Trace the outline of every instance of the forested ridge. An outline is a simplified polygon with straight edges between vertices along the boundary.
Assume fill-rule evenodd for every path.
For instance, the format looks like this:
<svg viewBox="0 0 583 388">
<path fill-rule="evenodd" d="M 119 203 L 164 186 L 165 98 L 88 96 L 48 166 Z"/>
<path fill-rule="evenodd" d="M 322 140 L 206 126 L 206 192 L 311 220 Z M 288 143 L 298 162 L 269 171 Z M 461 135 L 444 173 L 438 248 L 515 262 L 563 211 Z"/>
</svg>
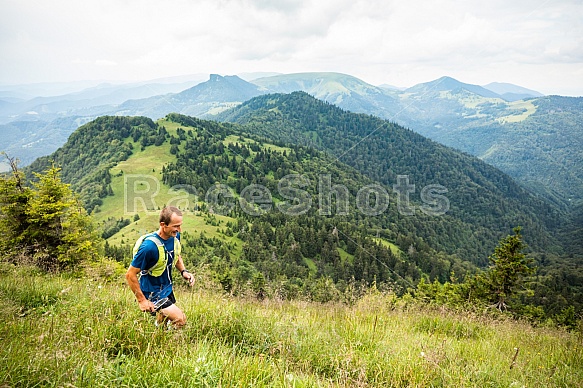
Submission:
<svg viewBox="0 0 583 388">
<path fill-rule="evenodd" d="M 531 248 L 542 251 L 560 253 L 563 249 L 553 231 L 560 227 L 562 219 L 561 211 L 530 193 L 515 182 L 512 178 L 478 159 L 441 145 L 396 124 L 367 115 L 350 113 L 327 103 L 317 100 L 302 92 L 257 97 L 219 116 L 221 120 L 242 123 L 249 131 L 278 141 L 309 145 L 325 151 L 372 179 L 389 187 L 397 183 L 397 175 L 407 175 L 411 183 L 415 184 L 417 193 L 425 186 L 439 184 L 446 188 L 450 206 L 447 215 L 454 217 L 443 225 L 435 227 L 435 232 L 419 232 L 426 240 L 441 244 L 440 248 L 481 265 L 485 264 L 485 253 L 490 251 L 501 234 L 517 225 L 522 225 Z M 417 225 L 420 231 L 434 223 L 439 224 L 441 220 L 425 220 Z"/>
<path fill-rule="evenodd" d="M 245 137 L 241 134 L 233 140 L 226 142 L 227 128 L 216 124 L 178 115 L 169 115 L 170 119 L 198 130 L 189 133 L 177 154 L 176 162 L 164 167 L 163 176 L 167 185 L 192 185 L 200 192 L 208 192 L 216 181 L 228 185 L 236 196 L 252 185 L 262 185 L 273 195 L 273 204 L 269 210 L 245 209 L 241 206 L 227 210 L 215 205 L 213 211 L 226 213 L 241 221 L 234 225 L 230 225 L 228 233 L 237 233 L 245 242 L 241 259 L 235 266 L 254 266 L 269 280 L 291 280 L 292 288 L 306 278 L 327 276 L 337 283 L 347 284 L 351 280 L 368 284 L 373 282 L 398 284 L 404 289 L 417 282 L 423 272 L 431 277 L 445 282 L 452 270 L 464 275 L 472 266 L 453 256 L 439 253 L 416 235 L 415 224 L 400 216 L 395 206 L 387 207 L 386 212 L 375 216 L 367 216 L 357 209 L 356 198 L 360 188 L 375 182 L 321 152 L 305 146 L 289 146 L 279 151 L 265 146 L 262 140 Z M 348 189 L 347 211 L 341 211 L 338 199 L 327 195 L 322 200 L 319 195 L 320 176 L 316 173 L 321 165 L 327 165 L 331 185 L 342 184 Z M 406 259 L 372 238 L 381 237 L 411 252 Z M 302 188 L 301 192 L 292 192 L 280 186 L 281 182 L 291 175 L 295 189 Z M 324 205 L 330 205 L 330 214 L 321 215 L 320 208 Z M 297 214 L 290 215 L 293 206 L 299 207 Z M 431 216 L 418 215 L 427 220 Z M 330 199 L 333 203 L 320 203 Z M 297 204 L 292 201 L 296 198 L 300 200 Z M 231 265 L 227 260 L 222 266 Z"/>
</svg>

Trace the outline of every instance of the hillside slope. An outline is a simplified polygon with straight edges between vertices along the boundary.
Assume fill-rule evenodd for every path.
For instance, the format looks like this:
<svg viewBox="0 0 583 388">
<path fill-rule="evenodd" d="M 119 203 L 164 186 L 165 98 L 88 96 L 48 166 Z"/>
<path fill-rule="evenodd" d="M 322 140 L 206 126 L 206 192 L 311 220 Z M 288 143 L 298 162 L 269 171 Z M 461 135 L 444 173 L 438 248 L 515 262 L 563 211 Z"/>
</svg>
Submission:
<svg viewBox="0 0 583 388">
<path fill-rule="evenodd" d="M 400 96 L 403 111 L 393 119 L 438 142 L 472 154 L 500 169 L 531 189 L 567 208 L 575 201 L 583 200 L 583 159 L 582 148 L 583 98 L 552 96 L 509 102 L 496 98 L 484 97 L 464 88 L 431 88 L 427 85 L 417 90 L 409 89 Z"/>
<path fill-rule="evenodd" d="M 577 260 L 564 261 L 555 255 L 560 248 L 550 229 L 556 211 L 529 195 L 504 174 L 478 160 L 446 148 L 398 126 L 373 117 L 349 113 L 301 93 L 273 95 L 252 102 L 258 105 L 252 110 L 247 106 L 247 125 L 220 123 L 174 114 L 156 122 L 143 117 L 101 117 L 79 128 L 66 144 L 49 157 L 39 159 L 30 166 L 40 173 L 54 162 L 62 168 L 63 181 L 71 183 L 102 228 L 108 256 L 128 264 L 134 238 L 156 227 L 158 210 L 166 204 L 178 204 L 186 214 L 184 234 L 187 265 L 207 267 L 228 293 L 251 287 L 259 291 L 266 281 L 285 299 L 304 295 L 324 301 L 347 289 L 374 284 L 402 293 L 424 277 L 444 283 L 452 274 L 461 277 L 486 263 L 497 241 L 516 225 L 522 225 L 529 251 L 544 268 L 532 301 L 559 314 L 566 305 L 581 300 Z M 326 153 L 299 143 L 315 144 Z"/>
<path fill-rule="evenodd" d="M 131 243 L 138 235 L 154 229 L 160 207 L 167 203 L 179 205 L 186 214 L 184 234 L 190 265 L 210 265 L 229 290 L 258 276 L 290 285 L 285 297 L 291 297 L 321 278 L 329 277 L 335 283 L 346 285 L 350 282 L 393 284 L 401 290 L 412 286 L 425 271 L 433 279 L 445 280 L 452 269 L 461 274 L 471 270 L 472 266 L 456 257 L 439 254 L 420 238 L 415 223 L 398 221 L 397 210 L 393 207 L 369 219 L 354 202 L 360 188 L 374 185 L 373 181 L 345 165 L 314 149 L 298 146 L 284 146 L 251 137 L 239 126 L 195 119 L 191 117 L 172 114 L 157 123 L 143 117 L 102 117 L 79 128 L 64 146 L 48 157 L 38 159 L 25 171 L 44 171 L 52 162 L 62 167 L 62 178 L 80 193 L 85 204 L 99 222 L 108 241 L 107 255 L 127 261 Z M 348 190 L 346 201 L 322 199 L 318 192 L 321 182 L 316 172 L 319 165 L 329 165 L 330 185 L 342 184 Z M 320 214 L 323 201 L 332 208 L 329 214 Z M 410 256 L 399 253 L 415 246 L 415 254 Z M 256 198 L 267 190 L 269 196 Z"/>
</svg>

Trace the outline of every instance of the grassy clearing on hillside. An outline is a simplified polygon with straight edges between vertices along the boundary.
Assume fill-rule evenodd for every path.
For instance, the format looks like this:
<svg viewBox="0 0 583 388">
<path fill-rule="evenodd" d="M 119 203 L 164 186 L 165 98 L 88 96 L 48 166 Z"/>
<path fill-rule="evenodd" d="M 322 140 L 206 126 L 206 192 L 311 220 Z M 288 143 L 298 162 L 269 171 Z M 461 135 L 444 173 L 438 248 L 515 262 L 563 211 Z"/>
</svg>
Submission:
<svg viewBox="0 0 583 388">
<path fill-rule="evenodd" d="M 578 386 L 583 379 L 583 353 L 580 335 L 550 328 L 534 328 L 522 323 L 417 308 L 392 295 L 372 292 L 353 306 L 304 302 L 258 301 L 227 297 L 217 292 L 203 289 L 201 282 L 192 290 L 180 285 L 176 292 L 179 305 L 184 309 L 189 321 L 183 331 L 155 329 L 151 316 L 140 312 L 129 289 L 121 282 L 103 283 L 99 280 L 39 274 L 32 269 L 1 265 L 0 270 L 0 305 L 7 319 L 0 328 L 1 349 L 0 386 L 70 386 L 81 387 L 112 386 L 266 387 L 389 386 L 440 387 Z"/>
<path fill-rule="evenodd" d="M 236 135 L 228 135 L 223 141 L 223 145 L 227 146 L 230 144 L 236 144 L 236 143 L 248 145 L 253 144 L 258 144 L 258 142 L 252 139 L 248 138 L 242 138 Z M 292 149 L 288 147 L 283 147 L 272 144 L 263 144 L 262 147 L 269 150 L 273 150 L 283 154 L 284 151 L 291 154 Z"/>
<path fill-rule="evenodd" d="M 391 251 L 391 253 L 397 257 L 400 257 L 402 252 L 397 245 L 393 243 L 382 238 L 373 238 L 374 241 L 379 242 L 386 247 L 388 247 Z"/>
<path fill-rule="evenodd" d="M 128 244 L 132 245 L 140 235 L 157 230 L 160 209 L 169 204 L 178 205 L 185 213 L 183 231 L 193 234 L 198 234 L 202 232 L 209 238 L 215 237 L 227 240 L 235 245 L 236 251 L 240 250 L 240 240 L 220 234 L 219 230 L 224 228 L 227 222 L 235 222 L 235 219 L 220 215 L 214 215 L 219 225 L 213 225 L 206 222 L 203 213 L 194 209 L 201 204 L 200 199 L 204 199 L 205 193 L 198 193 L 198 196 L 189 194 L 183 191 L 175 191 L 163 183 L 162 166 L 175 161 L 176 157 L 170 153 L 170 143 L 165 143 L 160 146 L 149 146 L 143 152 L 138 143 L 134 143 L 134 152 L 127 160 L 119 163 L 114 167 L 110 169 L 112 180 L 111 186 L 115 196 L 105 197 L 99 212 L 92 215 L 98 224 L 110 218 L 117 219 L 130 219 L 132 223 L 109 238 L 108 242 L 112 245 Z M 159 120 L 158 124 L 165 127 L 169 134 L 176 135 L 178 128 L 193 129 L 170 121 Z M 139 220 L 132 221 L 135 214 L 139 215 Z M 130 194 L 137 190 L 139 194 L 135 195 Z M 133 185 L 127 189 L 125 185 Z"/>
<path fill-rule="evenodd" d="M 519 101 L 510 102 L 507 110 L 515 111 L 508 116 L 500 117 L 495 120 L 502 124 L 507 123 L 512 123 L 519 122 L 523 121 L 536 112 L 536 106 L 530 101 L 519 100 Z"/>
</svg>

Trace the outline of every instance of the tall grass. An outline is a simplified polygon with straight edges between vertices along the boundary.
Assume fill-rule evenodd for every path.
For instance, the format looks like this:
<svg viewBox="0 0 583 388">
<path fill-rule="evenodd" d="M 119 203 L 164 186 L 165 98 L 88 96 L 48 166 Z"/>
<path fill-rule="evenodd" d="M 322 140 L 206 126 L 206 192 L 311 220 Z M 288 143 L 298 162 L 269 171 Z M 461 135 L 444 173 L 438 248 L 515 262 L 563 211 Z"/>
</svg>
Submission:
<svg viewBox="0 0 583 388">
<path fill-rule="evenodd" d="M 178 302 L 189 318 L 184 330 L 163 330 L 155 327 L 151 316 L 140 312 L 130 292 L 122 282 L 106 283 L 91 279 L 39 274 L 31 269 L 2 266 L 0 270 L 0 304 L 6 320 L 0 326 L 0 386 L 151 387 L 349 387 L 368 386 L 391 387 L 485 387 L 538 386 L 576 387 L 583 381 L 582 338 L 577 334 L 551 328 L 536 328 L 520 322 L 416 308 L 391 295 L 372 292 L 352 306 L 337 304 L 320 304 L 301 301 L 284 302 L 275 300 L 257 301 L 230 297 L 201 288 L 189 289 L 178 287 L 176 291 Z"/>
</svg>

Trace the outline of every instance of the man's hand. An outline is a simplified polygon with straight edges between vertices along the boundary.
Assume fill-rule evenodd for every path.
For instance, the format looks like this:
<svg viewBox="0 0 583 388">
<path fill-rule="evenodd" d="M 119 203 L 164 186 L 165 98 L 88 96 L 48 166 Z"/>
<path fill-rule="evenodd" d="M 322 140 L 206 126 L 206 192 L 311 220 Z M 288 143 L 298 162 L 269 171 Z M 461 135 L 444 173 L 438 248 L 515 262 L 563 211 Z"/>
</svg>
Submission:
<svg viewBox="0 0 583 388">
<path fill-rule="evenodd" d="M 128 284 L 130 288 L 136 297 L 139 304 L 139 307 L 142 312 L 151 312 L 155 311 L 154 305 L 150 300 L 146 299 L 141 290 L 139 284 L 138 275 L 141 270 L 137 268 L 130 265 L 126 273 L 125 277 Z"/>
<path fill-rule="evenodd" d="M 154 304 L 149 300 L 147 299 L 145 299 L 140 302 L 139 303 L 140 310 L 143 312 L 154 312 L 155 310 Z"/>
<path fill-rule="evenodd" d="M 189 273 L 191 272 L 184 271 L 182 274 L 182 276 L 187 282 L 188 280 L 189 286 L 193 286 L 195 280 L 193 274 Z"/>
</svg>

